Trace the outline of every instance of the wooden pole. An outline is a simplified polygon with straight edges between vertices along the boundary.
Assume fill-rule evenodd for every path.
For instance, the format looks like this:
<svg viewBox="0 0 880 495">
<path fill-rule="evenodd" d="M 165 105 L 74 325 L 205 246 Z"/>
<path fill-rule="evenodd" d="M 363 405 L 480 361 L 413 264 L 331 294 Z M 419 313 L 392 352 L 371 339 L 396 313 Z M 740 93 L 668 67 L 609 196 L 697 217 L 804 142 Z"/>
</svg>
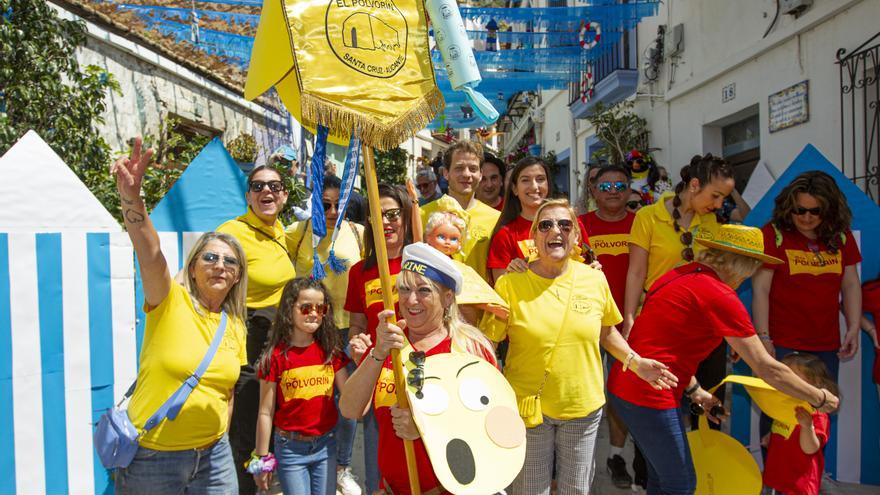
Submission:
<svg viewBox="0 0 880 495">
<path fill-rule="evenodd" d="M 374 246 L 380 278 L 384 309 L 389 310 L 394 310 L 394 305 L 392 297 L 392 285 L 387 250 L 384 240 L 384 231 L 373 150 L 364 143 L 363 147 L 364 163 L 364 176 L 367 183 L 367 188 L 371 227 L 373 232 Z M 391 353 L 398 407 L 402 409 L 410 409 L 406 393 L 406 381 L 399 350 L 394 348 Z M 415 495 L 421 495 L 416 459 L 413 442 L 409 440 L 404 440 L 405 453 L 411 493 Z M 388 323 L 397 323 L 391 318 Z"/>
</svg>

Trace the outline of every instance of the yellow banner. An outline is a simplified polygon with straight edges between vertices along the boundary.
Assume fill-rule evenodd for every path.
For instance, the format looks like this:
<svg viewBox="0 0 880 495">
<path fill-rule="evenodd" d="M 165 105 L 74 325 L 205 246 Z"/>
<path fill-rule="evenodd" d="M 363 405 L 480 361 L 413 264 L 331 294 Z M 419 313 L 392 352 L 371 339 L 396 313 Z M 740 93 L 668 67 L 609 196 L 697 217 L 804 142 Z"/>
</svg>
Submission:
<svg viewBox="0 0 880 495">
<path fill-rule="evenodd" d="M 360 128 L 360 138 L 369 145 L 383 150 L 394 147 L 424 127 L 445 104 L 435 82 L 428 43 L 426 14 L 421 0 L 265 0 L 253 48 L 245 91 L 246 99 L 253 99 L 274 86 L 287 108 L 298 121 L 311 128 L 318 124 L 329 127 L 333 141 L 346 143 L 352 128 Z"/>
<path fill-rule="evenodd" d="M 793 250 L 787 249 L 785 251 L 789 266 L 790 273 L 793 275 L 798 274 L 810 274 L 814 275 L 831 274 L 842 274 L 842 257 L 840 252 L 834 254 L 824 251 L 820 251 L 816 253 L 809 251 Z"/>
<path fill-rule="evenodd" d="M 591 236 L 589 240 L 592 248 L 596 254 L 600 256 L 605 255 L 615 256 L 628 253 L 629 234 L 609 234 L 601 235 Z"/>
<path fill-rule="evenodd" d="M 377 278 L 370 281 L 365 284 L 365 305 L 368 307 L 376 303 L 383 303 L 381 280 Z M 397 275 L 392 275 L 391 278 L 392 298 L 392 302 L 396 304 L 398 301 L 398 291 L 396 283 Z"/>
<path fill-rule="evenodd" d="M 393 370 L 389 368 L 383 368 L 377 381 L 374 399 L 374 408 L 387 407 L 391 407 L 397 403 L 396 388 Z"/>
<path fill-rule="evenodd" d="M 331 396 L 333 391 L 334 372 L 332 366 L 328 365 L 314 365 L 292 368 L 283 372 L 280 381 L 280 387 L 285 400 L 300 399 L 307 400 L 315 397 L 324 396 Z"/>
</svg>

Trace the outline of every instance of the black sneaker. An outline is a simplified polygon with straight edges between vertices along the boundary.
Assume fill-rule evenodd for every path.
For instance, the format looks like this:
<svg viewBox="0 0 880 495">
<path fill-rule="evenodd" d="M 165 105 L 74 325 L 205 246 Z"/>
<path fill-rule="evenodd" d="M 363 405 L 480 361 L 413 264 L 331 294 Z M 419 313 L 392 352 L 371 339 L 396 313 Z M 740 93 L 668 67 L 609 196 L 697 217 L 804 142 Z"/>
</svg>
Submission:
<svg viewBox="0 0 880 495">
<path fill-rule="evenodd" d="M 615 455 L 607 459 L 607 466 L 608 470 L 611 475 L 614 486 L 622 489 L 631 488 L 632 482 L 632 478 L 627 471 L 625 460 L 619 455 Z"/>
<path fill-rule="evenodd" d="M 647 489 L 647 466 L 644 458 L 640 451 L 636 447 L 633 462 L 633 468 L 635 479 L 634 484 L 644 489 Z"/>
</svg>

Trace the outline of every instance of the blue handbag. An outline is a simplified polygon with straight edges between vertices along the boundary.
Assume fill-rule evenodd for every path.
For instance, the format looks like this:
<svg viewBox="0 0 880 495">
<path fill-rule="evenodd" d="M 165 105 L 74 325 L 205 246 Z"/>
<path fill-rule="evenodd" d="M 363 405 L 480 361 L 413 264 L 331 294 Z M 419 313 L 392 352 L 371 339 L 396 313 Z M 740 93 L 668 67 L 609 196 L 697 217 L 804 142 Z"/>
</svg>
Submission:
<svg viewBox="0 0 880 495">
<path fill-rule="evenodd" d="M 99 420 L 93 436 L 93 442 L 102 465 L 107 469 L 124 468 L 130 464 L 138 450 L 140 438 L 166 418 L 174 420 L 192 391 L 197 385 L 213 358 L 224 335 L 227 321 L 226 313 L 222 312 L 220 323 L 209 348 L 196 371 L 178 388 L 146 422 L 143 429 L 139 431 L 132 423 L 125 408 L 121 407 L 122 403 L 132 395 L 135 389 L 136 382 L 132 384 L 120 402 L 103 414 Z"/>
</svg>

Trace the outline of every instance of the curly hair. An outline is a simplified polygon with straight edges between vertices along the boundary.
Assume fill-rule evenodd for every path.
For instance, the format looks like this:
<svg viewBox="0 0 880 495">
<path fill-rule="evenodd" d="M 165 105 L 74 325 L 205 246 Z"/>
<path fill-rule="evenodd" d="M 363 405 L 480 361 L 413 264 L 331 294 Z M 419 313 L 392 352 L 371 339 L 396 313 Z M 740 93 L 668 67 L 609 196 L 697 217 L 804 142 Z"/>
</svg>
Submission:
<svg viewBox="0 0 880 495">
<path fill-rule="evenodd" d="M 678 223 L 680 215 L 678 209 L 682 204 L 681 196 L 690 181 L 695 178 L 698 180 L 701 189 L 707 185 L 715 178 L 728 179 L 734 177 L 733 170 L 728 162 L 719 157 L 716 157 L 709 152 L 702 156 L 698 155 L 693 156 L 689 164 L 682 168 L 680 172 L 681 181 L 675 187 L 675 195 L 672 202 L 674 209 L 673 214 L 675 231 L 678 232 L 681 228 Z"/>
<path fill-rule="evenodd" d="M 831 253 L 835 253 L 840 249 L 843 237 L 850 228 L 852 220 L 852 214 L 845 197 L 832 177 L 826 173 L 819 171 L 809 171 L 798 176 L 787 186 L 780 193 L 775 199 L 775 205 L 771 223 L 779 229 L 785 231 L 794 231 L 795 227 L 792 217 L 797 206 L 797 194 L 806 193 L 816 198 L 820 205 L 820 216 L 822 221 L 816 229 L 817 238 L 826 245 Z"/>
<path fill-rule="evenodd" d="M 321 282 L 310 278 L 299 277 L 287 282 L 283 290 L 276 314 L 265 346 L 260 357 L 257 362 L 257 370 L 264 375 L 269 373 L 270 366 L 273 349 L 282 342 L 286 344 L 285 351 L 291 346 L 288 337 L 294 332 L 294 325 L 293 316 L 300 292 L 309 289 L 321 292 L 328 308 L 315 335 L 315 340 L 324 352 L 327 364 L 336 356 L 343 352 L 341 339 L 334 322 L 333 311 L 330 293 Z"/>
<path fill-rule="evenodd" d="M 461 236 L 459 243 L 460 247 L 467 243 L 467 223 L 459 216 L 453 212 L 445 211 L 438 211 L 431 214 L 428 218 L 427 223 L 424 229 L 424 237 L 426 238 L 438 227 L 442 225 L 449 225 L 455 228 L 460 232 Z"/>
</svg>

